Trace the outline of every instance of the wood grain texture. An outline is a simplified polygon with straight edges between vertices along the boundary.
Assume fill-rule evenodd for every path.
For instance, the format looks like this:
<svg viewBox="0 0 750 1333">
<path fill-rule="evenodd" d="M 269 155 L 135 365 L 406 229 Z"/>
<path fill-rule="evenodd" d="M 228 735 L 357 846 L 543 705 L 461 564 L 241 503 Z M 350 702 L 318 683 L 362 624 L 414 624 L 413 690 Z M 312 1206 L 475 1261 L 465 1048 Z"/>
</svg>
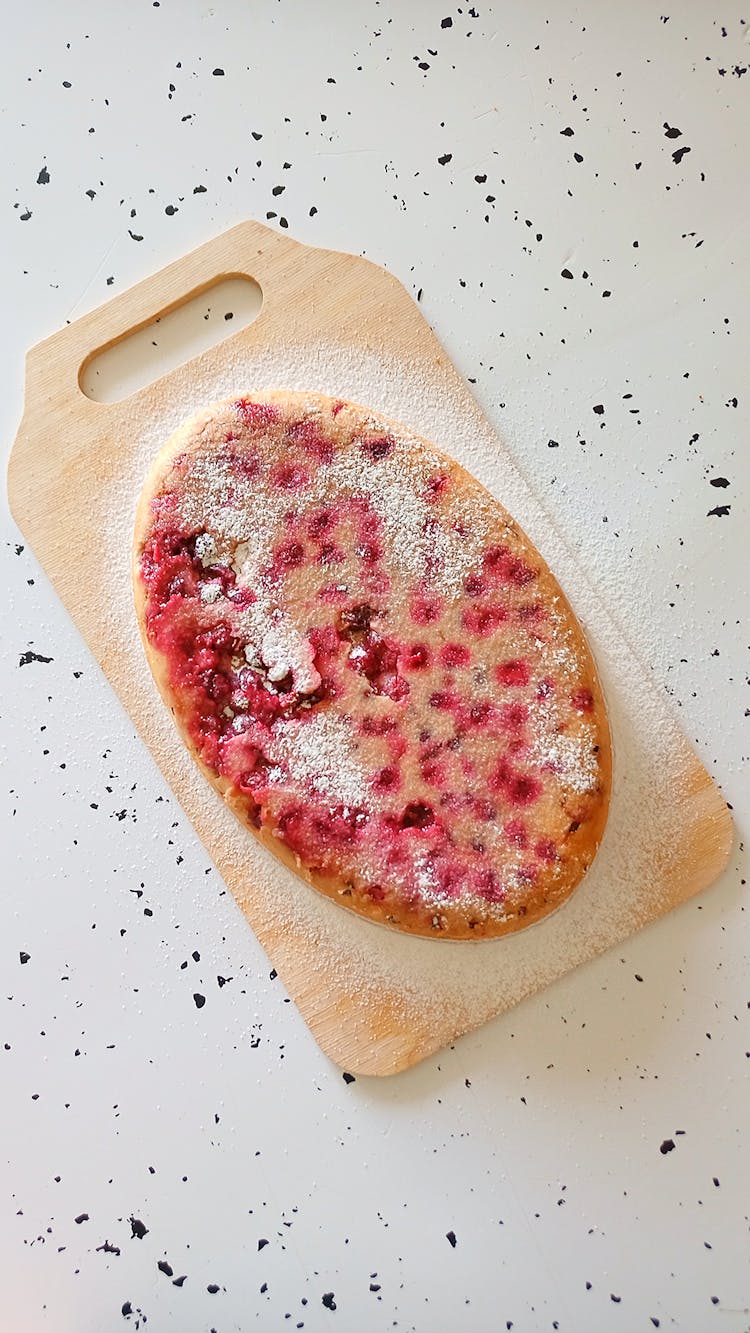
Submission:
<svg viewBox="0 0 750 1333">
<path fill-rule="evenodd" d="M 251 353 L 260 348 L 313 347 L 326 337 L 356 354 L 401 362 L 407 375 L 429 381 L 433 394 L 457 402 L 463 418 L 482 435 L 489 425 L 409 295 L 395 278 L 362 258 L 305 247 L 252 221 L 233 228 L 31 349 L 27 357 L 24 413 L 9 463 L 8 490 L 13 514 L 79 629 L 127 709 L 323 1050 L 341 1066 L 358 1073 L 385 1074 L 405 1068 L 703 889 L 720 874 L 730 852 L 732 829 L 726 805 L 689 745 L 678 736 L 670 750 L 676 771 L 662 773 L 664 811 L 675 831 L 671 854 L 654 847 L 652 881 L 620 923 L 581 949 L 502 986 L 481 1009 L 463 1003 L 458 989 L 455 1004 L 428 1016 L 429 993 L 416 1005 L 405 1005 L 397 987 L 381 987 L 377 1001 L 355 984 L 343 958 L 337 966 L 329 952 L 316 963 L 301 923 L 278 920 L 271 901 L 248 877 L 246 862 L 233 845 L 217 836 L 214 813 L 203 785 L 190 782 L 155 722 L 158 697 L 142 685 L 142 665 L 113 641 L 101 609 L 109 588 L 101 559 L 102 527 L 107 515 L 105 497 L 123 473 L 142 422 L 156 419 L 184 373 L 178 368 L 119 404 L 92 403 L 80 390 L 80 373 L 91 357 L 222 278 L 245 274 L 259 282 L 265 298 L 258 319 L 191 363 L 198 378 L 220 368 L 228 346 Z M 420 941 L 425 949 L 455 948 L 481 952 L 492 944 L 447 945 L 437 941 Z M 553 943 L 561 915 L 543 926 Z M 286 387 L 242 384 L 237 389 Z M 363 923 L 362 929 L 377 932 L 382 928 Z M 643 670 L 643 690 L 652 690 Z"/>
</svg>

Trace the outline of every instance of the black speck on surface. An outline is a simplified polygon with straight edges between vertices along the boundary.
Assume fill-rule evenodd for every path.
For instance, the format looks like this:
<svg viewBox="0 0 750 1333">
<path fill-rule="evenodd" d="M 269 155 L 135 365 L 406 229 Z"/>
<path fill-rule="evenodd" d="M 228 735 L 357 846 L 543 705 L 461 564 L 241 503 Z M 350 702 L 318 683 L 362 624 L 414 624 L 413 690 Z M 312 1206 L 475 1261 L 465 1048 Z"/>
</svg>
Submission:
<svg viewBox="0 0 750 1333">
<path fill-rule="evenodd" d="M 131 1227 L 131 1238 L 143 1239 L 148 1233 L 148 1229 L 142 1221 L 134 1216 L 130 1216 L 129 1220 Z"/>
<path fill-rule="evenodd" d="M 75 1217 L 75 1223 L 79 1225 L 84 1222 L 89 1220 L 89 1215 L 84 1212 Z"/>
<path fill-rule="evenodd" d="M 268 1239 L 264 1238 L 259 1238 L 257 1246 L 258 1251 L 260 1251 L 268 1245 L 269 1243 Z"/>
<path fill-rule="evenodd" d="M 605 410 L 604 405 L 602 404 L 598 404 L 593 406 L 593 412 L 598 415 L 603 415 Z"/>
<path fill-rule="evenodd" d="M 722 476 L 710 479 L 710 485 L 719 488 L 727 488 L 730 484 L 728 480 Z"/>
<path fill-rule="evenodd" d="M 128 1318 L 132 1315 L 132 1303 L 129 1301 L 125 1301 L 121 1308 L 121 1313 L 123 1317 Z"/>
<path fill-rule="evenodd" d="M 346 1084 L 350 1084 L 356 1081 L 355 1076 L 350 1073 L 345 1071 L 342 1075 L 343 1080 Z"/>
<path fill-rule="evenodd" d="M 719 517 L 728 516 L 732 506 L 728 504 L 726 505 L 720 505 L 708 511 L 707 516 L 714 516 Z"/>
<path fill-rule="evenodd" d="M 457 1239 L 455 1234 L 452 1230 L 446 1233 L 446 1238 L 451 1246 L 451 1247 L 455 1249 L 457 1245 Z"/>
<path fill-rule="evenodd" d="M 216 1294 L 220 1291 L 219 1285 L 214 1283 L 208 1284 L 206 1289 L 209 1294 Z"/>
<path fill-rule="evenodd" d="M 128 229 L 128 233 L 131 238 L 132 239 L 137 242 L 141 242 L 143 239 L 143 234 L 137 234 L 130 229 Z"/>
<path fill-rule="evenodd" d="M 682 132 L 679 128 L 670 126 L 667 122 L 664 122 L 665 137 L 669 139 L 675 139 L 681 137 Z"/>
<path fill-rule="evenodd" d="M 440 165 L 447 165 L 452 159 L 452 153 L 446 153 L 440 156 L 439 156 L 437 160 Z"/>
<path fill-rule="evenodd" d="M 684 146 L 672 152 L 672 158 L 675 164 L 679 164 L 686 154 L 691 152 L 691 148 L 688 146 Z"/>
<path fill-rule="evenodd" d="M 610 1298 L 613 1303 L 619 1304 L 622 1298 L 620 1296 L 610 1293 Z"/>
<path fill-rule="evenodd" d="M 201 1009 L 205 1005 L 206 1001 L 206 997 L 201 994 L 197 992 L 193 994 L 193 997 L 196 1008 Z"/>
<path fill-rule="evenodd" d="M 453 26 L 453 21 L 451 17 L 446 17 L 441 20 L 441 29 L 447 29 Z"/>
<path fill-rule="evenodd" d="M 20 655 L 19 662 L 19 667 L 27 665 L 33 662 L 49 663 L 55 660 L 50 656 L 45 656 L 29 650 Z"/>
<path fill-rule="evenodd" d="M 564 268 L 561 272 L 561 276 L 566 279 L 571 280 L 573 279 L 573 274 L 568 268 Z"/>
<path fill-rule="evenodd" d="M 42 185 L 46 185 L 50 180 L 50 175 L 46 165 L 43 165 L 38 174 L 37 179 L 37 184 Z"/>
<path fill-rule="evenodd" d="M 559 448 L 559 442 L 550 438 L 547 443 L 547 448 Z"/>
<path fill-rule="evenodd" d="M 177 206 L 170 204 L 165 207 L 165 214 L 170 217 L 175 215 L 179 211 Z"/>
<path fill-rule="evenodd" d="M 183 1274 L 178 1277 L 173 1279 L 172 1284 L 173 1285 L 181 1289 L 187 1279 L 187 1275 Z"/>
<path fill-rule="evenodd" d="M 660 1153 L 665 1155 L 674 1150 L 675 1144 L 672 1139 L 665 1139 L 660 1146 Z"/>
<path fill-rule="evenodd" d="M 174 1270 L 167 1260 L 161 1260 L 157 1262 L 157 1269 L 168 1277 L 173 1277 Z"/>
<path fill-rule="evenodd" d="M 583 162 L 583 155 L 578 152 L 574 152 L 573 156 L 575 161 L 579 164 Z"/>
<path fill-rule="evenodd" d="M 225 73 L 224 69 L 220 67 L 216 67 L 212 72 L 214 77 L 223 77 Z"/>
<path fill-rule="evenodd" d="M 335 1300 L 335 1296 L 333 1292 L 328 1292 L 323 1294 L 322 1299 L 322 1304 L 328 1309 L 334 1312 L 337 1308 Z"/>
<path fill-rule="evenodd" d="M 21 965 L 26 965 L 30 960 L 31 956 L 28 952 L 24 951 L 20 951 L 19 957 Z"/>
<path fill-rule="evenodd" d="M 563 136 L 569 137 L 574 135 L 574 131 L 569 125 L 560 131 L 560 134 Z"/>
</svg>

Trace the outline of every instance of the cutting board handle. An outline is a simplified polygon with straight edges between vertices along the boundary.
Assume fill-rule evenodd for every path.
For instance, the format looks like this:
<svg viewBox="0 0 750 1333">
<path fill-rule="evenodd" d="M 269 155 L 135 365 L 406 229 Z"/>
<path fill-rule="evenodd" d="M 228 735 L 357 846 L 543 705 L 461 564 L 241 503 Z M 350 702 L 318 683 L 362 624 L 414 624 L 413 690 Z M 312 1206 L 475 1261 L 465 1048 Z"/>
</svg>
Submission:
<svg viewBox="0 0 750 1333">
<path fill-rule="evenodd" d="M 262 289 L 264 309 L 274 301 L 275 280 L 297 259 L 301 244 L 249 219 L 195 249 L 69 325 L 29 351 L 26 367 L 26 402 L 39 401 L 40 393 L 59 409 L 72 404 L 78 410 L 106 412 L 114 405 L 89 399 L 81 388 L 81 373 L 94 357 L 222 280 L 236 276 L 254 279 Z"/>
</svg>

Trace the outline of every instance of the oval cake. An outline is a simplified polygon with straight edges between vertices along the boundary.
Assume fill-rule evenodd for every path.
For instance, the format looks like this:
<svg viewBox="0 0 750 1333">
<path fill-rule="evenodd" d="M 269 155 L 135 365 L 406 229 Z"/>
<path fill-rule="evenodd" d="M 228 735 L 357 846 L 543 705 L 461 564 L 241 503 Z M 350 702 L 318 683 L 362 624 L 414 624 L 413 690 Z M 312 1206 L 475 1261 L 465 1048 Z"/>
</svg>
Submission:
<svg viewBox="0 0 750 1333">
<path fill-rule="evenodd" d="M 371 920 L 417 935 L 453 939 L 494 938 L 536 922 L 568 899 L 594 858 L 607 818 L 611 776 L 610 734 L 597 671 L 580 627 L 549 568 L 504 509 L 474 478 L 433 445 L 363 407 L 313 393 L 274 391 L 214 404 L 185 424 L 158 454 L 140 498 L 134 541 L 135 603 L 148 662 L 183 739 L 204 773 L 257 838 L 316 889 Z"/>
</svg>

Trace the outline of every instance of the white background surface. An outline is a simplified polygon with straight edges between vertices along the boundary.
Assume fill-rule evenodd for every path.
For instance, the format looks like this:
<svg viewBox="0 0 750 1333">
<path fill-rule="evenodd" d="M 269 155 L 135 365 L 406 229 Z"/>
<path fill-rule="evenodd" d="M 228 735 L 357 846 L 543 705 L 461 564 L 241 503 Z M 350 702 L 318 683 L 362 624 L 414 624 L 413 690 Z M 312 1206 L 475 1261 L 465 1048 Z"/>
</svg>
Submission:
<svg viewBox="0 0 750 1333">
<path fill-rule="evenodd" d="M 36 564 L 4 509 L 2 934 L 0 968 L 2 1326 L 19 1331 L 324 1329 L 600 1331 L 750 1329 L 749 948 L 742 848 L 717 886 L 630 942 L 405 1076 L 348 1082 L 321 1056 Z M 421 308 L 588 565 L 733 806 L 740 836 L 748 820 L 747 563 L 747 151 L 750 14 L 741 5 L 559 4 L 324 3 L 33 3 L 7 12 L 2 53 L 4 438 L 8 449 L 21 412 L 24 348 L 241 217 L 282 216 L 298 239 L 368 254 L 421 294 Z M 18 662 L 30 650 L 53 660 Z"/>
</svg>

